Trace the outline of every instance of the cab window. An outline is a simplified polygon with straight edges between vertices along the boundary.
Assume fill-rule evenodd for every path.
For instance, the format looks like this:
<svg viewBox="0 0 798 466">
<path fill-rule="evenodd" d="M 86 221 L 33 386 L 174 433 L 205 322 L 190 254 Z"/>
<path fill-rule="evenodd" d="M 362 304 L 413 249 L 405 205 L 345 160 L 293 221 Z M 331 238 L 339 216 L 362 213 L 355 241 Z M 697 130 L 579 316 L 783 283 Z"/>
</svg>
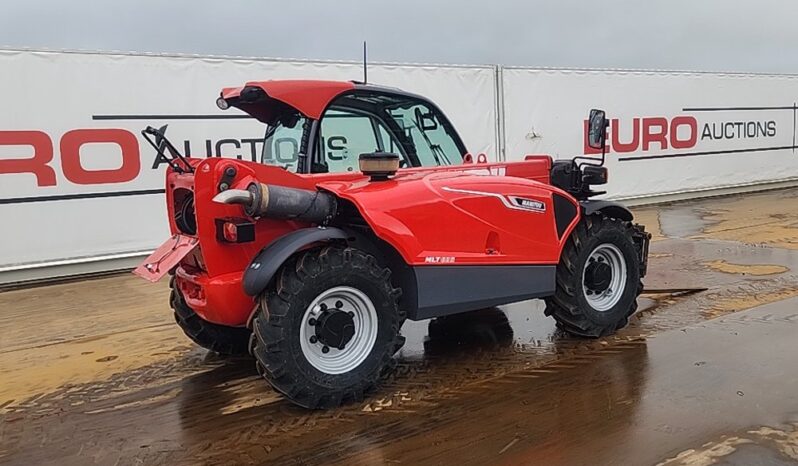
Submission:
<svg viewBox="0 0 798 466">
<path fill-rule="evenodd" d="M 268 127 L 264 136 L 261 163 L 266 164 L 279 166 L 289 171 L 293 172 L 297 171 L 300 147 L 303 136 L 307 126 L 307 118 L 294 114 L 291 118 L 287 118 Z"/>
<path fill-rule="evenodd" d="M 414 145 L 416 154 L 419 160 L 420 166 L 437 166 L 461 163 L 463 155 L 454 139 L 449 133 L 437 114 L 425 105 L 421 104 L 393 109 L 390 114 L 403 130 L 406 136 Z"/>
<path fill-rule="evenodd" d="M 321 166 L 314 166 L 314 172 L 349 172 L 359 170 L 359 156 L 364 153 L 381 152 L 396 153 L 403 157 L 397 143 L 391 134 L 376 117 L 341 109 L 337 110 L 331 109 L 326 112 L 321 121 L 320 130 L 320 138 Z"/>
<path fill-rule="evenodd" d="M 364 153 L 383 152 L 400 155 L 400 168 L 450 165 L 462 163 L 465 149 L 448 121 L 436 108 L 413 96 L 381 92 L 364 91 L 339 96 L 324 113 L 318 123 L 294 111 L 286 111 L 269 124 L 264 135 L 261 163 L 275 165 L 294 172 L 299 171 L 300 159 L 304 162 L 302 171 L 313 173 L 341 173 L 359 171 L 359 156 Z M 303 143 L 309 144 L 309 148 L 304 148 Z"/>
</svg>

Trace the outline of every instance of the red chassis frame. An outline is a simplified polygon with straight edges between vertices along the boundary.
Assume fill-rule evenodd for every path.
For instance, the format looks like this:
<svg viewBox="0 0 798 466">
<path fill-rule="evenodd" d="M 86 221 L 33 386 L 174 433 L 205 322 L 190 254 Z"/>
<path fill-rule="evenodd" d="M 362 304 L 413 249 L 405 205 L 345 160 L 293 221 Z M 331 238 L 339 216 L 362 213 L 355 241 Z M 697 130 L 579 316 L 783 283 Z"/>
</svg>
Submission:
<svg viewBox="0 0 798 466">
<path fill-rule="evenodd" d="M 310 190 L 322 189 L 354 204 L 377 236 L 392 246 L 407 265 L 415 267 L 486 265 L 556 265 L 566 239 L 580 218 L 579 202 L 567 193 L 548 184 L 552 158 L 546 156 L 528 156 L 525 161 L 508 163 L 469 163 L 443 167 L 402 169 L 392 180 L 371 183 L 363 173 L 295 174 L 276 167 L 244 161 L 223 159 L 191 160 L 196 173 L 177 173 L 170 168 L 166 174 L 167 201 L 172 237 L 137 269 L 136 273 L 152 281 L 159 279 L 174 265 L 175 281 L 189 306 L 204 320 L 228 326 L 245 326 L 257 305 L 242 289 L 243 272 L 263 248 L 281 236 L 312 225 L 294 221 L 259 219 L 255 221 L 255 240 L 247 243 L 228 243 L 217 239 L 216 219 L 246 217 L 240 206 L 217 203 L 212 200 L 226 168 L 234 166 L 237 174 L 232 188 L 244 189 L 253 181 Z M 197 226 L 195 235 L 182 234 L 176 223 L 176 206 L 188 190 L 193 192 Z M 558 233 L 552 199 L 555 195 L 572 203 L 576 212 L 564 231 Z M 538 200 L 548 207 L 538 212 L 519 212 L 507 207 L 512 196 Z M 176 241 L 189 246 L 175 249 Z"/>
</svg>

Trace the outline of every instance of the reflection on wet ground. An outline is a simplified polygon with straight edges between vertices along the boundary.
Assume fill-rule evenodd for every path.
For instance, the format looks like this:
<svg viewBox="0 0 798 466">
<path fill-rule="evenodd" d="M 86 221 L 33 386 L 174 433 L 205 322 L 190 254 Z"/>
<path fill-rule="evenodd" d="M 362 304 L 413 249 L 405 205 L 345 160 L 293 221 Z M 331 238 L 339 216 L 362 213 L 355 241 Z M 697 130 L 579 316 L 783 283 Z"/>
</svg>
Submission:
<svg viewBox="0 0 798 466">
<path fill-rule="evenodd" d="M 191 346 L 170 319 L 165 289 L 122 276 L 0 293 L 0 378 L 0 464 L 279 463 L 400 463 L 609 464 L 707 464 L 718 459 L 732 465 L 795 460 L 798 404 L 798 366 L 794 361 L 798 306 L 798 212 L 793 208 L 798 189 L 640 209 L 639 215 L 656 234 L 646 289 L 706 287 L 708 291 L 694 295 L 650 294 L 640 298 L 640 310 L 628 327 L 614 336 L 597 340 L 576 340 L 558 332 L 537 300 L 424 322 L 408 322 L 403 331 L 407 338 L 396 372 L 364 402 L 329 411 L 307 411 L 285 402 L 257 377 L 249 359 L 221 359 Z"/>
</svg>

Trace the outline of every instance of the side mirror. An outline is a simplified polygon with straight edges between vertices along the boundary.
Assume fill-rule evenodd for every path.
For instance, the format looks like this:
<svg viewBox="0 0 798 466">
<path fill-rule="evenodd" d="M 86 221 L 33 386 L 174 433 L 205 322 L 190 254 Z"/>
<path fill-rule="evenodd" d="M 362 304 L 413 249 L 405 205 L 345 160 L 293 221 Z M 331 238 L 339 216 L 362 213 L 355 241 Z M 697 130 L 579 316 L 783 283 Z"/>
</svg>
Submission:
<svg viewBox="0 0 798 466">
<path fill-rule="evenodd" d="M 596 149 L 603 149 L 605 146 L 606 130 L 609 124 L 606 118 L 606 113 L 602 110 L 592 109 L 589 114 L 588 143 L 589 147 Z"/>
</svg>

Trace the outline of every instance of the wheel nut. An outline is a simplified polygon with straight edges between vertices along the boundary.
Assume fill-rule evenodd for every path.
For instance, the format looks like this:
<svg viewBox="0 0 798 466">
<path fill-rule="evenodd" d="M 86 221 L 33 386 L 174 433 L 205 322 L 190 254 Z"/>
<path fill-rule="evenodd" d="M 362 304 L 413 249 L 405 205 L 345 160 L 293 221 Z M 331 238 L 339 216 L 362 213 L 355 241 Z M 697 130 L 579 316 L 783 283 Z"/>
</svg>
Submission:
<svg viewBox="0 0 798 466">
<path fill-rule="evenodd" d="M 326 311 L 327 309 L 327 305 L 325 303 L 321 303 L 320 306 L 321 311 Z"/>
<path fill-rule="evenodd" d="M 349 311 L 347 312 L 350 317 L 354 317 L 354 313 L 353 311 Z"/>
<path fill-rule="evenodd" d="M 310 343 L 314 344 L 317 343 L 318 339 L 317 336 L 314 335 L 310 337 Z"/>
<path fill-rule="evenodd" d="M 330 351 L 329 347 L 325 345 L 324 347 L 323 345 L 322 352 L 326 354 L 327 353 Z"/>
<path fill-rule="evenodd" d="M 310 318 L 307 325 L 314 326 L 318 323 L 317 322 L 315 318 Z"/>
<path fill-rule="evenodd" d="M 341 309 L 343 305 L 342 301 L 338 300 L 337 302 L 336 300 L 335 306 L 337 309 Z"/>
</svg>

